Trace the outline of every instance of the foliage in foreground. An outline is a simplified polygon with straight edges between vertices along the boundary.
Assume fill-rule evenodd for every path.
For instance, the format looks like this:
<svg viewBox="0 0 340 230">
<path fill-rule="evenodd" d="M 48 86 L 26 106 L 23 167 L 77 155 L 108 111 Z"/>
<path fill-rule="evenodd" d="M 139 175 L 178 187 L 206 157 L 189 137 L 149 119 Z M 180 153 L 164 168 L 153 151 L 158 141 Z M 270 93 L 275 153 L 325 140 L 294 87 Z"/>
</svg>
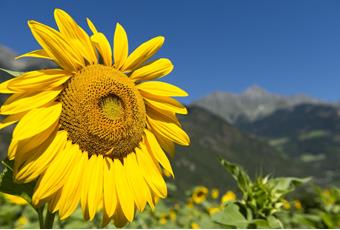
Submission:
<svg viewBox="0 0 340 230">
<path fill-rule="evenodd" d="M 179 201 L 172 196 L 176 191 L 175 185 L 168 184 L 170 195 L 168 199 L 160 201 L 154 210 L 148 208 L 142 213 L 136 216 L 135 221 L 125 227 L 128 228 L 280 228 L 284 227 L 299 228 L 303 227 L 314 228 L 330 228 L 339 226 L 340 202 L 340 190 L 336 188 L 324 190 L 317 188 L 311 193 L 307 193 L 305 199 L 288 201 L 286 195 L 294 190 L 296 186 L 307 182 L 309 178 L 303 179 L 287 177 L 275 178 L 268 176 L 263 177 L 259 176 L 254 180 L 239 166 L 221 159 L 221 163 L 237 182 L 241 195 L 239 199 L 234 191 L 228 191 L 222 192 L 217 189 L 209 189 L 204 186 L 198 186 L 187 192 L 185 201 Z M 0 228 L 39 228 L 39 221 L 34 209 L 29 205 L 16 197 L 12 197 L 2 194 L 0 198 Z M 67 221 L 54 223 L 56 228 L 100 228 L 101 217 L 97 215 L 93 223 L 83 221 L 82 213 L 79 208 Z M 21 192 L 13 188 L 7 192 L 27 198 L 28 191 Z M 9 176 L 8 171 L 2 179 L 7 180 L 5 176 Z M 107 228 L 115 228 L 111 224 Z"/>
</svg>

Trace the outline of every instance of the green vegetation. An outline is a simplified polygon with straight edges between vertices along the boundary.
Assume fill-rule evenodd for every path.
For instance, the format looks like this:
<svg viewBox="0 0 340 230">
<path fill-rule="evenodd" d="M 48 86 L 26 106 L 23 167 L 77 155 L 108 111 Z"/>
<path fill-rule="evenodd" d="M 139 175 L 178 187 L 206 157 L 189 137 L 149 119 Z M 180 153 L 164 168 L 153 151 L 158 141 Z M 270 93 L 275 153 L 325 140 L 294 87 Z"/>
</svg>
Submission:
<svg viewBox="0 0 340 230">
<path fill-rule="evenodd" d="M 175 185 L 169 183 L 169 197 L 164 200 L 160 200 L 154 210 L 148 207 L 142 213 L 138 213 L 134 221 L 124 228 L 335 228 L 340 227 L 340 189 L 334 187 L 326 189 L 322 189 L 308 182 L 310 178 L 304 178 L 259 176 L 252 180 L 242 167 L 222 159 L 221 163 L 227 172 L 232 175 L 238 187 L 238 191 L 222 191 L 216 188 L 209 188 L 201 185 L 192 188 L 184 193 L 185 199 L 179 201 L 174 194 L 178 192 Z M 39 223 L 35 210 L 29 205 L 16 197 L 9 197 L 2 193 L 0 197 L 0 228 L 39 228 Z M 81 211 L 79 207 L 69 219 L 55 223 L 55 228 L 101 228 L 101 216 L 96 216 L 93 222 L 84 222 Z M 295 188 L 304 184 L 303 190 L 298 193 L 294 193 Z M 115 228 L 111 223 L 106 228 Z M 17 191 L 17 186 L 11 191 Z M 4 186 L 0 189 L 3 191 Z"/>
</svg>

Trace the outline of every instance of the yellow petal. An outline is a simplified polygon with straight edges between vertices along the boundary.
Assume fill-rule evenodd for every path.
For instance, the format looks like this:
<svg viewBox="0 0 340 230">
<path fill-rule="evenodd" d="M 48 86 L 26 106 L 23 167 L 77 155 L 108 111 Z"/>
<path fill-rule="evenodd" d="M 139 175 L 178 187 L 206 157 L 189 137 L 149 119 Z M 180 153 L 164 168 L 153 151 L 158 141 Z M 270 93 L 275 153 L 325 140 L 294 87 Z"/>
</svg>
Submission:
<svg viewBox="0 0 340 230">
<path fill-rule="evenodd" d="M 125 64 L 123 65 L 122 70 L 127 71 L 131 71 L 141 65 L 155 54 L 162 46 L 164 42 L 164 37 L 160 36 L 158 36 L 144 43 L 137 48 L 130 54 L 126 60 Z"/>
<path fill-rule="evenodd" d="M 13 138 L 12 139 L 11 143 L 8 148 L 8 157 L 11 161 L 15 156 L 15 167 L 19 168 L 28 158 L 31 154 L 39 154 L 42 150 L 36 151 L 36 148 L 40 148 L 38 147 L 43 144 L 45 148 L 46 147 L 44 142 L 56 134 L 58 122 L 56 122 L 49 127 L 48 127 L 43 131 L 35 135 L 30 138 L 20 140 Z"/>
<path fill-rule="evenodd" d="M 77 146 L 71 143 L 72 142 L 67 142 L 64 151 L 60 152 L 52 162 L 43 175 L 39 179 L 37 183 L 35 192 L 32 199 L 34 205 L 38 204 L 40 199 L 41 200 L 45 198 L 48 197 L 59 190 L 65 183 L 65 178 L 68 174 L 73 165 L 80 160 L 75 158 L 77 154 L 72 154 Z"/>
<path fill-rule="evenodd" d="M 90 157 L 92 158 L 86 160 L 85 162 L 83 175 L 81 185 L 81 205 L 84 219 L 87 220 L 89 219 L 88 198 L 88 192 L 91 186 L 88 179 L 91 175 L 92 171 L 92 169 L 95 165 L 94 162 L 95 164 L 94 158 Z"/>
<path fill-rule="evenodd" d="M 154 117 L 147 116 L 147 120 L 151 127 L 161 135 L 172 141 L 181 145 L 182 145 L 186 146 L 190 144 L 190 139 L 188 136 L 180 127 L 173 123 L 169 123 L 158 120 Z"/>
<path fill-rule="evenodd" d="M 158 119 L 167 122 L 174 123 L 181 127 L 181 125 L 177 118 L 175 113 L 170 111 L 160 109 L 155 107 L 151 107 L 148 105 L 146 105 L 146 111 L 149 116 L 154 117 L 158 117 Z"/>
<path fill-rule="evenodd" d="M 113 217 L 114 221 L 114 225 L 119 228 L 123 228 L 121 227 L 125 226 L 128 221 L 124 214 L 122 209 L 120 205 L 119 206 L 119 202 L 116 209 L 116 211 Z"/>
<path fill-rule="evenodd" d="M 46 149 L 43 148 L 42 154 L 32 154 L 31 156 L 27 156 L 27 160 L 23 167 L 19 168 L 15 176 L 16 180 L 22 182 L 27 183 L 37 178 L 40 174 L 44 172 L 56 155 L 63 150 L 67 141 L 67 131 L 60 131 L 54 136 L 52 136 L 52 142 L 45 141 L 48 145 Z"/>
<path fill-rule="evenodd" d="M 187 114 L 187 109 L 180 103 L 176 100 L 172 98 L 168 97 L 163 97 L 157 96 L 147 93 L 140 91 L 147 105 L 157 110 L 163 110 L 175 113 L 183 114 Z"/>
<path fill-rule="evenodd" d="M 16 127 L 13 132 L 13 139 L 20 140 L 22 140 L 33 136 L 45 130 L 49 127 L 53 125 L 54 123 L 58 122 L 60 114 L 61 114 L 62 107 L 61 103 L 45 108 L 41 108 L 32 110 L 25 115 L 20 121 Z"/>
<path fill-rule="evenodd" d="M 153 95 L 160 96 L 172 96 L 181 97 L 188 96 L 188 94 L 183 90 L 178 87 L 168 83 L 157 81 L 147 81 L 149 82 L 144 82 L 137 85 L 137 88 L 142 91 Z"/>
<path fill-rule="evenodd" d="M 93 34 L 98 33 L 98 32 L 92 21 L 88 18 L 86 19 L 87 21 L 87 23 L 89 27 Z"/>
<path fill-rule="evenodd" d="M 61 220 L 63 220 L 70 216 L 74 211 L 77 207 L 80 199 L 81 189 L 81 184 L 80 186 L 81 181 L 84 163 L 87 159 L 87 154 L 82 154 L 82 152 L 78 150 L 78 155 L 76 158 L 80 160 L 76 163 L 76 164 L 73 171 L 69 176 L 67 180 L 67 181 L 62 189 L 62 193 L 60 199 L 64 205 L 60 206 L 59 215 Z M 71 198 L 70 194 L 72 194 Z"/>
<path fill-rule="evenodd" d="M 129 186 L 127 181 L 125 169 L 120 160 L 116 159 L 115 159 L 113 163 L 114 163 L 114 168 L 116 185 L 116 189 L 119 201 L 119 203 L 125 216 L 127 220 L 131 222 L 133 220 L 134 216 L 134 200 L 132 192 Z"/>
<path fill-rule="evenodd" d="M 44 70 L 40 70 L 27 72 L 18 77 L 14 78 L 11 82 L 8 83 L 8 89 L 18 92 L 33 91 L 39 91 L 52 89 L 61 85 L 67 81 L 71 77 L 68 72 L 64 71 L 60 69 L 48 69 Z"/>
<path fill-rule="evenodd" d="M 9 115 L 8 115 L 5 119 L 0 122 L 0 129 L 2 129 L 11 125 L 15 123 L 23 117 L 26 113 L 26 112 L 17 114 Z"/>
<path fill-rule="evenodd" d="M 61 35 L 60 33 L 53 29 L 47 26 L 35 21 L 30 20 L 28 24 L 31 30 L 33 35 L 38 42 L 46 52 L 56 63 L 62 67 L 67 70 L 74 71 L 85 65 L 84 61 L 82 56 L 81 56 L 76 52 L 74 50 Z"/>
<path fill-rule="evenodd" d="M 11 78 L 13 79 L 10 79 L 1 83 L 0 86 L 0 93 L 5 94 L 12 94 L 16 92 L 14 91 L 9 89 L 8 86 L 11 82 L 15 80 L 15 78 Z"/>
<path fill-rule="evenodd" d="M 173 142 L 166 138 L 161 135 L 157 135 L 157 133 L 155 133 L 155 135 L 160 145 L 164 150 L 167 153 L 172 157 L 174 157 L 175 151 L 175 144 Z"/>
<path fill-rule="evenodd" d="M 18 59 L 26 57 L 39 58 L 47 59 L 52 60 L 53 58 L 48 55 L 45 50 L 41 49 L 37 50 L 35 50 L 21 55 L 16 57 L 15 59 Z"/>
<path fill-rule="evenodd" d="M 142 172 L 143 177 L 144 176 L 145 180 L 156 195 L 163 198 L 166 197 L 167 193 L 167 188 L 163 178 L 155 163 L 148 152 L 148 151 L 145 145 L 141 143 L 141 145 L 140 143 L 141 149 L 137 148 L 135 150 L 139 167 Z"/>
<path fill-rule="evenodd" d="M 145 132 L 146 141 L 145 141 L 149 151 L 154 157 L 163 167 L 166 171 L 167 171 L 174 177 L 173 171 L 169 161 L 167 157 L 161 148 L 157 140 L 153 134 L 149 131 L 147 129 L 143 132 Z"/>
<path fill-rule="evenodd" d="M 105 213 L 106 211 L 108 217 L 110 217 L 114 214 L 117 204 L 117 197 L 115 185 L 115 177 L 114 173 L 113 162 L 111 158 L 105 158 L 106 162 L 106 164 L 104 164 L 104 205 Z"/>
<path fill-rule="evenodd" d="M 103 191 L 103 163 L 105 163 L 102 155 L 92 155 L 90 161 L 93 157 L 94 164 L 93 162 L 93 168 L 91 168 L 92 173 L 88 179 L 91 185 L 89 188 L 88 195 L 88 199 L 87 204 L 88 202 L 89 216 L 90 220 L 93 220 L 94 217 L 99 204 L 100 203 Z"/>
<path fill-rule="evenodd" d="M 1 108 L 0 109 L 0 113 L 4 115 L 15 114 L 30 110 L 36 108 L 43 106 L 52 101 L 57 97 L 62 90 L 61 88 L 57 88 L 54 90 L 49 91 L 45 91 L 38 93 L 34 92 L 30 92 L 19 94 L 15 94 L 8 98 Z"/>
<path fill-rule="evenodd" d="M 61 195 L 61 190 L 58 190 L 58 191 L 54 193 L 50 198 L 49 196 L 48 203 L 48 210 L 52 213 L 56 212 L 57 209 L 58 211 L 58 206 L 60 199 L 59 199 Z M 38 206 L 42 205 L 43 201 L 39 200 L 37 204 L 37 206 Z"/>
<path fill-rule="evenodd" d="M 18 170 L 32 158 L 36 157 L 42 154 L 48 146 L 53 140 L 57 132 L 57 122 L 42 132 L 37 134 L 30 138 L 21 140 L 17 140 L 13 138 L 9 148 L 9 156 L 15 155 L 14 174 L 17 174 Z"/>
<path fill-rule="evenodd" d="M 139 211 L 143 211 L 146 204 L 147 200 L 151 200 L 151 195 L 148 190 L 147 192 L 148 187 L 146 183 L 138 166 L 136 157 L 135 153 L 129 153 L 124 159 L 124 167 L 126 167 L 127 178 L 131 189 L 134 195 L 134 199 L 137 207 Z"/>
<path fill-rule="evenodd" d="M 90 37 L 93 43 L 97 46 L 96 47 L 101 55 L 106 66 L 111 66 L 112 64 L 112 53 L 110 44 L 106 37 L 103 33 L 96 33 Z"/>
<path fill-rule="evenodd" d="M 65 39 L 75 47 L 75 51 L 76 53 L 78 50 L 78 55 L 84 57 L 88 62 L 93 64 L 97 62 L 97 58 L 95 52 L 95 50 L 88 35 L 73 19 L 73 18 L 64 11 L 60 9 L 56 9 L 54 13 L 55 18 L 56 22 L 61 34 L 65 35 Z"/>
<path fill-rule="evenodd" d="M 114 36 L 114 61 L 115 67 L 116 69 L 120 69 L 124 64 L 128 56 L 128 40 L 126 32 L 124 28 L 118 23 L 117 22 Z"/>
<path fill-rule="evenodd" d="M 152 80 L 158 78 L 160 78 L 170 73 L 173 69 L 174 68 L 172 63 L 169 59 L 165 58 L 161 58 L 159 59 L 139 68 L 132 73 L 130 77 L 131 79 L 136 80 Z"/>
</svg>

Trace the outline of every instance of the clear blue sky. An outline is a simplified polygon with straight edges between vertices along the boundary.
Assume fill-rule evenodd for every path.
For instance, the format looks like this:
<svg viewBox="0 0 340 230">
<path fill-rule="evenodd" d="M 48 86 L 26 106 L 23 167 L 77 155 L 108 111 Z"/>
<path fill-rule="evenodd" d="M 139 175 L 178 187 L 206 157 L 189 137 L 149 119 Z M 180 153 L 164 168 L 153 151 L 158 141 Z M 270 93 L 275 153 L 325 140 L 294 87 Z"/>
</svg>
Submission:
<svg viewBox="0 0 340 230">
<path fill-rule="evenodd" d="M 304 93 L 325 100 L 340 100 L 340 1 L 309 0 L 273 1 L 238 0 L 232 1 L 223 0 L 207 1 L 165 1 L 157 0 L 153 1 L 77 0 L 33 0 L 29 1 L 9 0 L 1 0 L 0 13 L 0 43 L 20 53 L 29 51 L 38 47 L 29 30 L 26 21 L 31 18 L 53 26 L 53 8 L 62 8 L 68 12 L 84 27 L 86 17 L 91 18 L 100 30 L 112 38 L 115 23 L 120 22 L 126 29 L 133 49 L 140 43 L 156 35 L 163 35 L 167 38 L 164 48 L 159 52 L 160 56 L 170 57 L 175 65 L 175 71 L 166 80 L 185 88 L 191 95 L 185 102 L 189 102 L 215 91 L 240 92 L 251 85 L 257 84 L 272 92 L 288 95 L 299 93 Z"/>
</svg>

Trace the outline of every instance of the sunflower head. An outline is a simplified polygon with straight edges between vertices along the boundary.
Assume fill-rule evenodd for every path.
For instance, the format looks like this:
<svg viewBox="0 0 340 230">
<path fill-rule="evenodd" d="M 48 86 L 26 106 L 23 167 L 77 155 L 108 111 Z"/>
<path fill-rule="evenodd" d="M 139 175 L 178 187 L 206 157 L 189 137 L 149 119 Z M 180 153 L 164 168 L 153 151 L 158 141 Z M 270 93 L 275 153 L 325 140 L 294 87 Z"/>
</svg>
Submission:
<svg viewBox="0 0 340 230">
<path fill-rule="evenodd" d="M 12 94 L 1 107 L 0 113 L 7 116 L 0 124 L 0 129 L 17 122 L 8 151 L 8 158 L 14 161 L 14 173 L 16 182 L 25 183 L 37 180 L 32 200 L 35 207 L 47 203 L 50 212 L 58 212 L 61 219 L 65 219 L 72 214 L 80 203 L 85 219 L 92 220 L 99 209 L 103 214 L 103 226 L 112 220 L 117 227 L 133 220 L 136 210 L 143 211 L 147 203 L 153 208 L 159 199 L 167 196 L 167 189 L 162 175 L 173 175 L 172 168 L 166 154 L 173 154 L 174 144 L 188 145 L 190 140 L 177 119 L 176 114 L 187 114 L 186 108 L 173 97 L 187 96 L 186 92 L 176 86 L 156 80 L 170 73 L 173 68 L 172 62 L 165 57 L 150 61 L 151 57 L 160 49 L 164 42 L 164 37 L 160 36 L 150 39 L 131 52 L 129 50 L 128 38 L 125 30 L 120 24 L 116 25 L 112 49 L 111 44 L 104 34 L 99 31 L 88 18 L 87 21 L 91 34 L 85 31 L 64 11 L 57 9 L 54 13 L 57 29 L 32 20 L 28 24 L 41 49 L 24 54 L 17 58 L 28 57 L 48 59 L 56 63 L 58 68 L 30 71 L 0 84 L 0 93 Z"/>
<path fill-rule="evenodd" d="M 208 192 L 208 188 L 204 186 L 199 186 L 195 188 L 192 195 L 192 199 L 194 203 L 199 204 L 205 201 L 207 197 Z"/>
<path fill-rule="evenodd" d="M 237 198 L 235 193 L 232 191 L 228 191 L 222 196 L 221 200 L 221 204 L 223 204 L 227 202 L 236 200 L 236 198 Z"/>
</svg>

